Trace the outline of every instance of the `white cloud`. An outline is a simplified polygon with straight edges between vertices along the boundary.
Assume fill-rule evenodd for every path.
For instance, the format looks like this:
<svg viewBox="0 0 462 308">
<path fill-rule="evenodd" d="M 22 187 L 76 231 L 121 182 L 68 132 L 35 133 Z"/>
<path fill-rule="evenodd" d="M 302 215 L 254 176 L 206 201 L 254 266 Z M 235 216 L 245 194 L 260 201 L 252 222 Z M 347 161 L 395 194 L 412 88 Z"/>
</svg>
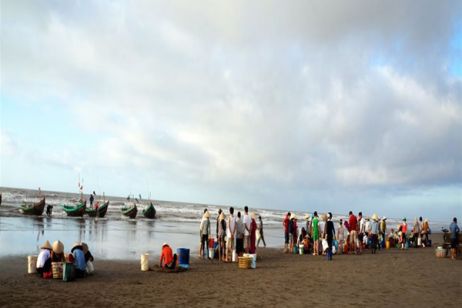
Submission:
<svg viewBox="0 0 462 308">
<path fill-rule="evenodd" d="M 282 186 L 303 195 L 306 190 L 327 187 L 386 187 L 454 184 L 462 181 L 462 139 L 458 131 L 462 131 L 462 80 L 449 76 L 446 70 L 455 21 L 460 18 L 460 3 L 448 1 L 444 3 L 403 1 L 394 5 L 373 1 L 354 1 L 334 3 L 295 1 L 283 6 L 271 1 L 249 3 L 245 1 L 195 3 L 179 1 L 163 2 L 141 1 L 135 3 L 111 2 L 66 3 L 37 5 L 13 1 L 5 3 L 2 21 L 2 83 L 6 93 L 17 99 L 43 101 L 52 96 L 71 107 L 86 133 L 104 135 L 104 141 L 95 148 L 92 156 L 72 151 L 59 154 L 54 161 L 70 167 L 81 160 L 83 169 L 103 167 L 126 171 L 131 168 L 151 171 L 169 182 L 178 180 L 221 191 L 264 187 L 269 190 Z"/>
</svg>

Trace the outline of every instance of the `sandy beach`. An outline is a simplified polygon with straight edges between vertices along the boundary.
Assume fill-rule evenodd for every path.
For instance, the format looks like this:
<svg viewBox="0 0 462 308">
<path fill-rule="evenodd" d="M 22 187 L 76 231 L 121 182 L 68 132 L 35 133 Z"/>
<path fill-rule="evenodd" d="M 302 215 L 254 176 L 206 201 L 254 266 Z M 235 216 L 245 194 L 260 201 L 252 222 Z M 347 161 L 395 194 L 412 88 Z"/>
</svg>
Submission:
<svg viewBox="0 0 462 308">
<path fill-rule="evenodd" d="M 460 260 L 436 259 L 433 248 L 402 251 L 396 249 L 384 250 L 375 255 L 368 254 L 334 256 L 334 262 L 327 262 L 324 257 L 304 256 L 283 254 L 278 248 L 259 249 L 260 259 L 255 270 L 242 270 L 235 264 L 226 264 L 194 259 L 188 272 L 178 273 L 164 273 L 156 271 L 140 272 L 139 260 L 124 261 L 96 260 L 96 275 L 69 283 L 58 280 L 45 280 L 26 274 L 26 257 L 2 258 L 0 264 L 0 306 L 18 307 L 59 305 L 88 307 L 99 306 L 175 306 L 182 305 L 207 307 L 228 306 L 287 306 L 298 307 L 315 305 L 319 307 L 336 306 L 370 306 L 383 307 L 387 306 L 422 307 L 457 307 L 462 305 L 462 264 Z M 151 265 L 157 264 L 157 259 L 151 258 Z"/>
</svg>

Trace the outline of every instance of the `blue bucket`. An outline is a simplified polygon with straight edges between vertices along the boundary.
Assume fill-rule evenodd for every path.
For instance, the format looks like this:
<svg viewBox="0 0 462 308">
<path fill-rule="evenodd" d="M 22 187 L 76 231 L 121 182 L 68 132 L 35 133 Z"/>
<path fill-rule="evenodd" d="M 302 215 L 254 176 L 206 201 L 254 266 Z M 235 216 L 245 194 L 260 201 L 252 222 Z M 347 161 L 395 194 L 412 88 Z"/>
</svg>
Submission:
<svg viewBox="0 0 462 308">
<path fill-rule="evenodd" d="M 190 250 L 185 248 L 178 248 L 177 251 L 178 256 L 178 260 L 179 266 L 185 268 L 189 268 L 189 262 Z"/>
</svg>

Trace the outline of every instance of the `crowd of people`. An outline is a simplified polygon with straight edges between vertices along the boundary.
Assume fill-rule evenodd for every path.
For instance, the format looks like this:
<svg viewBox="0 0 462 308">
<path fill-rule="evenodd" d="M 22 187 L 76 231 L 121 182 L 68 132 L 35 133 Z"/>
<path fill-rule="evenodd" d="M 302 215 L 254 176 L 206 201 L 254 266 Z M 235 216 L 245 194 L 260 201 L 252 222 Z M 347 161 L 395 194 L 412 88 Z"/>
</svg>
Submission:
<svg viewBox="0 0 462 308">
<path fill-rule="evenodd" d="M 80 242 L 75 243 L 68 254 L 64 253 L 64 245 L 60 240 L 53 242 L 52 246 L 48 240 L 40 247 L 40 251 L 37 257 L 36 266 L 36 271 L 39 276 L 43 278 L 53 278 L 52 267 L 52 263 L 55 262 L 73 264 L 72 276 L 78 278 L 82 278 L 94 272 L 94 268 L 93 263 L 94 259 L 86 243 Z"/>
<path fill-rule="evenodd" d="M 224 262 L 229 262 L 236 261 L 238 256 L 242 256 L 244 253 L 255 254 L 257 247 L 261 241 L 266 248 L 263 230 L 263 222 L 261 216 L 257 216 L 254 212 L 250 213 L 248 207 L 245 205 L 243 215 L 239 210 L 236 215 L 234 208 L 230 207 L 226 216 L 222 209 L 218 210 L 216 222 L 215 233 L 216 237 L 214 237 L 211 231 L 210 212 L 205 208 L 200 225 L 200 242 L 199 257 L 211 259 L 212 255 Z M 208 249 L 212 249 L 217 253 L 210 254 Z"/>
<path fill-rule="evenodd" d="M 407 218 L 403 218 L 402 222 L 395 228 L 387 229 L 387 218 L 383 217 L 379 218 L 377 214 L 374 214 L 370 217 L 363 217 L 362 211 L 356 215 L 350 210 L 348 217 L 344 222 L 342 218 L 334 224 L 331 213 L 320 215 L 316 211 L 311 215 L 305 215 L 305 225 L 299 227 L 298 223 L 298 219 L 295 214 L 288 212 L 283 219 L 284 239 L 284 251 L 289 252 L 298 253 L 301 249 L 304 254 L 322 255 L 326 255 L 328 260 L 332 260 L 332 255 L 336 253 L 355 254 L 360 254 L 365 249 L 369 249 L 373 255 L 379 250 L 386 247 L 396 247 L 402 249 L 406 249 L 410 247 L 431 247 L 431 241 L 428 236 L 431 232 L 428 220 L 421 217 L 416 219 L 411 229 L 408 228 Z"/>
</svg>

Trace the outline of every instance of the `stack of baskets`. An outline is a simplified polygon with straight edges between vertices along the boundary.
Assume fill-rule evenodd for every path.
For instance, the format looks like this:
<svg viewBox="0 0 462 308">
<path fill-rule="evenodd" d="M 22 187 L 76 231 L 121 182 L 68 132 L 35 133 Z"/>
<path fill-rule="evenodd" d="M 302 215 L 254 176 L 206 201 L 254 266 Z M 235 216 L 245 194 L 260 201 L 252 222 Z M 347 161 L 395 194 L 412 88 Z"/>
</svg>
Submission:
<svg viewBox="0 0 462 308">
<path fill-rule="evenodd" d="M 240 269 L 250 269 L 251 265 L 252 259 L 251 257 L 239 257 L 238 260 L 238 265 Z"/>
</svg>

